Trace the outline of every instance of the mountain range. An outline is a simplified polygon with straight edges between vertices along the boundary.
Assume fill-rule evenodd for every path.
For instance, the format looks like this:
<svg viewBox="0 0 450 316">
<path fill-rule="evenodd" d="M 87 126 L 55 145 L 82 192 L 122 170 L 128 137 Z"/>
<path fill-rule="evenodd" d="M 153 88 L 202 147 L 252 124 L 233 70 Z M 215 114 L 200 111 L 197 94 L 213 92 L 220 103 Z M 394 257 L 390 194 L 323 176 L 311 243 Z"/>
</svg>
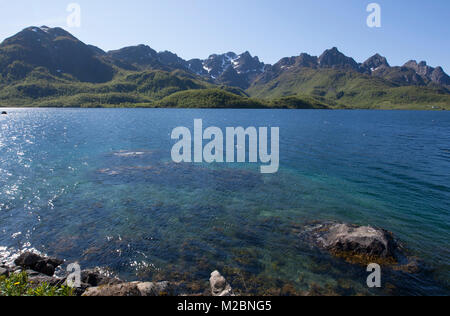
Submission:
<svg viewBox="0 0 450 316">
<path fill-rule="evenodd" d="M 305 53 L 296 56 L 283 58 L 274 65 L 266 64 L 248 52 L 237 54 L 233 52 L 211 55 L 206 60 L 199 59 L 185 60 L 170 51 L 159 52 L 146 45 L 133 46 L 106 52 L 97 47 L 85 44 L 62 28 L 29 27 L 0 43 L 0 106 L 137 106 L 160 107 L 250 107 L 325 108 L 450 109 L 450 78 L 441 67 L 432 68 L 424 61 L 409 61 L 402 66 L 391 66 L 386 58 L 377 54 L 360 63 L 342 53 L 336 47 L 326 50 L 321 56 L 311 56 Z"/>
</svg>

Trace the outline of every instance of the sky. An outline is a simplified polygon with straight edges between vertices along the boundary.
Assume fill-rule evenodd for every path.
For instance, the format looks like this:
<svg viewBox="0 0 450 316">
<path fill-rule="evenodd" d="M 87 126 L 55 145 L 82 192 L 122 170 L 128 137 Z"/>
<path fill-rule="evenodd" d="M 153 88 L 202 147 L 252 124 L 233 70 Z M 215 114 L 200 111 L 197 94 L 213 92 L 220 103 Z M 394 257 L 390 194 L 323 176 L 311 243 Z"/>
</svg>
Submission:
<svg viewBox="0 0 450 316">
<path fill-rule="evenodd" d="M 0 42 L 29 26 L 63 27 L 85 43 L 95 45 L 105 50 L 119 49 L 126 46 L 145 44 L 158 51 L 169 50 L 185 59 L 206 58 L 211 54 L 232 51 L 239 53 L 248 51 L 266 63 L 274 63 L 285 56 L 296 56 L 303 52 L 318 56 L 326 49 L 336 47 L 360 63 L 376 53 L 387 57 L 391 65 L 402 65 L 410 59 L 425 60 L 432 66 L 442 66 L 446 72 L 450 72 L 450 1 L 446 0 L 299 0 L 129 0 L 125 1 L 97 0 L 18 0 L 10 1 L 0 0 Z M 381 8 L 381 28 L 369 28 L 366 21 L 370 13 L 366 11 L 368 4 L 377 2 Z M 71 13 L 66 11 L 69 3 L 77 3 L 81 10 L 80 27 L 68 27 L 67 18 Z"/>
</svg>

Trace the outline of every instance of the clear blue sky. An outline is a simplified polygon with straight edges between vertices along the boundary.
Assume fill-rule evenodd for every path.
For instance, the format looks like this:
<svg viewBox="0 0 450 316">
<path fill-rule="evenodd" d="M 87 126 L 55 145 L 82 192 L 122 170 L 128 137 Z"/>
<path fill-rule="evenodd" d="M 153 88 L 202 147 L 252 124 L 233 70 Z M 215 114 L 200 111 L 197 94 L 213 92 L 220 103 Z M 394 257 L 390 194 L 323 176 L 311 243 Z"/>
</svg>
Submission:
<svg viewBox="0 0 450 316">
<path fill-rule="evenodd" d="M 450 50 L 450 1 L 446 0 L 301 0 L 129 0 L 125 1 L 101 0 L 16 0 L 12 1 L 0 0 L 0 40 L 4 39 L 29 26 L 47 25 L 64 27 L 84 42 L 98 46 L 105 50 L 117 49 L 128 45 L 146 44 L 157 50 L 169 50 L 186 59 L 197 57 L 206 58 L 209 54 L 233 51 L 238 53 L 248 50 L 267 63 L 274 63 L 283 57 L 297 55 L 303 51 L 318 56 L 326 49 L 335 46 L 360 62 L 377 52 L 386 56 L 392 65 L 400 65 L 410 59 L 425 60 L 432 66 L 442 65 L 445 71 L 450 72 L 449 54 Z M 366 8 L 370 2 L 380 3 L 382 10 L 382 28 L 372 29 L 366 26 L 367 15 Z M 66 24 L 66 7 L 72 1 L 81 5 L 81 27 L 67 29 Z"/>
</svg>

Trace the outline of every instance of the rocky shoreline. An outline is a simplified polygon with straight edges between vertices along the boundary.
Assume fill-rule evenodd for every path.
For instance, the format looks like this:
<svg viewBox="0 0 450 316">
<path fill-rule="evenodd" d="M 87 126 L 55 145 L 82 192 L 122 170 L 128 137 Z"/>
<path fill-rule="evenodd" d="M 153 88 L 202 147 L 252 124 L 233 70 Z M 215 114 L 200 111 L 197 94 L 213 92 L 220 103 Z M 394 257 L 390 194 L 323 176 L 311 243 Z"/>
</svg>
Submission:
<svg viewBox="0 0 450 316">
<path fill-rule="evenodd" d="M 181 283 L 169 282 L 126 282 L 114 277 L 107 276 L 99 269 L 90 269 L 81 271 L 80 276 L 81 285 L 73 289 L 76 296 L 187 296 L 193 294 L 185 293 Z M 7 276 L 24 272 L 27 274 L 29 283 L 37 287 L 43 284 L 57 287 L 68 286 L 68 279 L 71 275 L 59 276 L 55 275 L 55 270 L 65 262 L 59 259 L 46 257 L 32 252 L 24 252 L 14 262 L 13 266 L 0 265 L 0 276 Z M 217 296 L 221 297 L 230 296 L 234 296 L 233 290 L 229 284 L 225 279 L 218 271 L 214 271 L 211 275 L 210 282 L 210 289 L 206 289 L 203 293 L 196 294 L 195 296 Z"/>
<path fill-rule="evenodd" d="M 307 243 L 323 252 L 327 252 L 338 260 L 343 260 L 350 264 L 359 265 L 365 265 L 376 263 L 390 269 L 407 273 L 416 273 L 420 271 L 420 265 L 418 260 L 408 258 L 400 244 L 391 233 L 385 230 L 368 226 L 359 226 L 343 223 L 323 222 L 304 226 L 297 233 L 300 240 Z M 74 289 L 74 294 L 78 296 L 225 296 L 235 296 L 234 292 L 231 286 L 219 271 L 212 272 L 209 282 L 210 287 L 198 293 L 191 293 L 187 290 L 182 282 L 165 281 L 161 282 L 125 282 L 116 277 L 106 276 L 100 268 L 80 271 L 80 285 Z M 68 285 L 69 274 L 60 269 L 56 275 L 55 273 L 66 261 L 47 257 L 31 252 L 25 252 L 15 259 L 14 265 L 0 265 L 0 276 L 8 276 L 14 273 L 26 272 L 30 283 L 37 286 L 44 284 L 60 287 Z"/>
</svg>

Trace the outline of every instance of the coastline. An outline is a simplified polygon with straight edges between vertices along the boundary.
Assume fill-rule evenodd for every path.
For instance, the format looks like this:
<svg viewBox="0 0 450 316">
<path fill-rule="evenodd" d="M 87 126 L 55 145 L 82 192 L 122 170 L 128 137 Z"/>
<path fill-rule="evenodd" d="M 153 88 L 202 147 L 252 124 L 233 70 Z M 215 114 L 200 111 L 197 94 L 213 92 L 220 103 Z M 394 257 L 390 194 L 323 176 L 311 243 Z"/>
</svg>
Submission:
<svg viewBox="0 0 450 316">
<path fill-rule="evenodd" d="M 30 288 L 50 286 L 58 289 L 72 288 L 72 295 L 77 296 L 180 296 L 184 297 L 195 296 L 216 296 L 220 297 L 249 295 L 241 290 L 234 291 L 233 287 L 219 271 L 213 271 L 209 280 L 196 280 L 197 286 L 192 286 L 183 279 L 125 281 L 113 275 L 104 268 L 95 268 L 82 270 L 77 263 L 71 264 L 63 260 L 46 256 L 35 250 L 18 253 L 8 265 L 5 261 L 0 265 L 0 277 L 6 278 L 21 275 L 26 278 Z M 379 228 L 331 222 L 316 222 L 302 228 L 298 233 L 300 239 L 321 251 L 328 252 L 337 261 L 344 261 L 351 265 L 375 267 L 392 270 L 397 273 L 419 277 L 424 270 L 423 264 L 418 258 L 406 256 L 405 247 L 389 232 Z M 278 294 L 271 293 L 276 296 L 320 296 L 339 295 L 334 289 L 322 289 L 316 285 L 312 285 L 309 291 L 299 291 L 288 284 L 280 285 Z M 372 273 L 368 279 L 368 285 L 371 277 Z"/>
<path fill-rule="evenodd" d="M 199 107 L 195 108 L 187 107 L 156 107 L 134 106 L 115 106 L 93 107 L 45 107 L 35 106 L 37 107 L 29 106 L 0 106 L 0 109 L 9 110 L 20 110 L 27 109 L 31 110 L 36 109 L 62 109 L 60 110 L 69 109 L 73 110 L 80 109 L 103 109 L 107 110 L 116 109 L 130 109 L 153 110 L 157 109 L 160 110 L 218 110 L 216 111 L 225 110 L 262 110 L 305 111 L 336 111 L 340 112 L 349 111 L 370 111 L 393 112 L 399 111 L 402 112 L 449 112 L 450 109 L 422 109 L 394 108 L 390 109 L 376 108 L 371 109 L 363 108 L 338 108 L 316 109 L 306 109 L 282 107 L 275 108 L 275 107 L 248 108 L 236 107 L 225 108 L 211 107 Z"/>
</svg>

